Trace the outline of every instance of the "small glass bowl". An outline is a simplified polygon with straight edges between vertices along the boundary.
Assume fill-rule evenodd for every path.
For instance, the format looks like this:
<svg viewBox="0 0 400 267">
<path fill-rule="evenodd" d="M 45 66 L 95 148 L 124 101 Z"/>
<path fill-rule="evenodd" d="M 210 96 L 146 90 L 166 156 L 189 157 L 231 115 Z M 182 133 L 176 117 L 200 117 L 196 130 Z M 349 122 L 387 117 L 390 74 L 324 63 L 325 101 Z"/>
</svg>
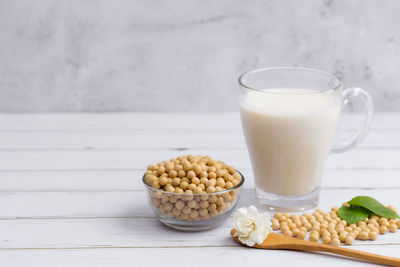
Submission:
<svg viewBox="0 0 400 267">
<path fill-rule="evenodd" d="M 166 225 L 179 230 L 190 231 L 199 231 L 206 230 L 217 227 L 230 217 L 239 200 L 241 188 L 244 183 L 244 176 L 239 172 L 241 176 L 241 180 L 239 184 L 231 189 L 213 193 L 191 194 L 172 193 L 154 188 L 146 184 L 144 175 L 142 179 L 144 185 L 145 185 L 150 205 L 159 220 Z"/>
</svg>

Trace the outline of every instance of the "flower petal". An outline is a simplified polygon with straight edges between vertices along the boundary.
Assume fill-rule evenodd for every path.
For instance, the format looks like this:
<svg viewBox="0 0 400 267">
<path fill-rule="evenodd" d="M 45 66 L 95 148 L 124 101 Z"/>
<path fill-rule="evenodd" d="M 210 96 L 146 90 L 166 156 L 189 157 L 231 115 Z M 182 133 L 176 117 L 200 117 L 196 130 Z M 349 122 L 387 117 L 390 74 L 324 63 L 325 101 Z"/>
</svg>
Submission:
<svg viewBox="0 0 400 267">
<path fill-rule="evenodd" d="M 246 208 L 241 208 L 236 211 L 234 217 L 234 227 L 236 230 L 235 236 L 244 244 L 248 246 L 252 246 L 256 243 L 260 244 L 263 243 L 270 231 L 272 231 L 270 219 L 268 214 L 259 214 L 257 208 L 254 206 L 250 206 Z"/>
<path fill-rule="evenodd" d="M 247 210 L 247 216 L 254 218 L 258 217 L 259 215 L 257 208 L 254 206 L 249 206 Z"/>
</svg>

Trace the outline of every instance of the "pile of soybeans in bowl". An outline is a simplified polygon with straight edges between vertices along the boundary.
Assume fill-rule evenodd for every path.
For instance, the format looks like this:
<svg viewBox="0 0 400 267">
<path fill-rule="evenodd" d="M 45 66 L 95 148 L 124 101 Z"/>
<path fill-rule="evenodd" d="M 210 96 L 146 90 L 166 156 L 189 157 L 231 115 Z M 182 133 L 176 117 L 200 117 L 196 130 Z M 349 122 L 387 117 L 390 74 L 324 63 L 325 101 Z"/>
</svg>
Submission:
<svg viewBox="0 0 400 267">
<path fill-rule="evenodd" d="M 301 215 L 284 213 L 284 214 L 277 212 L 271 220 L 273 230 L 280 230 L 283 235 L 294 237 L 301 239 L 308 238 L 310 241 L 317 242 L 321 239 L 322 243 L 334 246 L 338 246 L 342 243 L 349 245 L 353 243 L 355 239 L 362 240 L 376 240 L 378 236 L 390 232 L 394 233 L 400 226 L 400 220 L 390 219 L 373 215 L 355 224 L 349 224 L 338 216 L 339 207 L 332 207 L 331 211 L 325 213 L 320 209 L 315 210 L 312 214 L 304 213 Z M 387 207 L 397 213 L 396 209 L 392 206 Z M 342 204 L 347 206 L 347 203 Z"/>
<path fill-rule="evenodd" d="M 203 230 L 212 228 L 217 226 L 228 218 L 236 205 L 239 198 L 240 189 L 244 182 L 244 177 L 232 166 L 227 165 L 225 162 L 213 159 L 209 156 L 191 155 L 186 155 L 149 165 L 146 172 L 143 177 L 143 181 L 148 193 L 150 205 L 158 218 L 165 224 L 174 228 L 184 230 Z"/>
</svg>

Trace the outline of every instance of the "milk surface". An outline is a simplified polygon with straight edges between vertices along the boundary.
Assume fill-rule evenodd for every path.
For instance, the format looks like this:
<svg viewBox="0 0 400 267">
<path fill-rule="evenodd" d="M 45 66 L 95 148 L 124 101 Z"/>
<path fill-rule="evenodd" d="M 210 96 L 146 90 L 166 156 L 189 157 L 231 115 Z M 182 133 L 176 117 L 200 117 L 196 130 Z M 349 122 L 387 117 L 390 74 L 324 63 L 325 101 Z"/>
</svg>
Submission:
<svg viewBox="0 0 400 267">
<path fill-rule="evenodd" d="M 335 102 L 331 93 L 318 93 L 312 94 L 313 91 L 302 89 L 276 89 L 267 91 L 271 93 L 249 92 L 240 107 L 243 128 L 251 161 L 257 188 L 267 193 L 282 195 L 300 195 L 309 193 L 319 187 L 324 164 L 328 155 L 335 132 L 340 108 Z"/>
</svg>

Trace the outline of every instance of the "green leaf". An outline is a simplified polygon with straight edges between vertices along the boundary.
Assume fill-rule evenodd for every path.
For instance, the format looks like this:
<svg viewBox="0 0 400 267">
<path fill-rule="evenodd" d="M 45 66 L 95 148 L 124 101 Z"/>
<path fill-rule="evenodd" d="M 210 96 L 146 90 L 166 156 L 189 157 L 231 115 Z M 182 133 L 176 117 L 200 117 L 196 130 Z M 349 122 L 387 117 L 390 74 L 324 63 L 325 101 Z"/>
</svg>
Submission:
<svg viewBox="0 0 400 267">
<path fill-rule="evenodd" d="M 351 207 L 341 206 L 343 207 L 339 208 L 338 213 L 339 217 L 344 220 L 349 224 L 353 224 L 363 220 L 369 216 L 371 212 L 368 210 L 364 208 L 360 207 L 350 206 Z"/>
<path fill-rule="evenodd" d="M 390 209 L 384 206 L 376 200 L 374 198 L 366 196 L 357 196 L 348 202 L 348 204 L 365 208 L 366 209 L 379 216 L 389 218 L 396 218 L 400 219 L 400 217 L 397 213 Z"/>
</svg>

